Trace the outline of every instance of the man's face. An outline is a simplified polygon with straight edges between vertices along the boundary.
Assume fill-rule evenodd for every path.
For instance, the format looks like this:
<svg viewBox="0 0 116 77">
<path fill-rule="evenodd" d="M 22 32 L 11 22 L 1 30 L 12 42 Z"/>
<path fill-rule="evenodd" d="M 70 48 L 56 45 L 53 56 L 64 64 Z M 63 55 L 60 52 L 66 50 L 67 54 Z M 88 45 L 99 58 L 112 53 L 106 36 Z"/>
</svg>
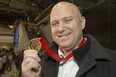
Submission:
<svg viewBox="0 0 116 77">
<path fill-rule="evenodd" d="M 74 9 L 73 9 L 70 7 L 66 8 L 68 7 L 63 8 L 59 7 L 55 7 L 51 13 L 50 17 L 51 31 L 53 39 L 59 46 L 61 48 L 68 50 L 72 50 L 81 40 L 83 36 L 82 33 L 82 28 L 83 30 L 82 24 L 83 22 L 81 16 L 79 16 L 79 15 L 75 13 Z"/>
</svg>

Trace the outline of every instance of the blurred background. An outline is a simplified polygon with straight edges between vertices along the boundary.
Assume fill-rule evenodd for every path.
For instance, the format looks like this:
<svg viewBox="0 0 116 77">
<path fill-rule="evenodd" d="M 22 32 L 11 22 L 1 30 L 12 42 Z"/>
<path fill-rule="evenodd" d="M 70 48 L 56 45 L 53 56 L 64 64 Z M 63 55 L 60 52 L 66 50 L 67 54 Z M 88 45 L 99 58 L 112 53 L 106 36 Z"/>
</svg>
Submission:
<svg viewBox="0 0 116 77">
<path fill-rule="evenodd" d="M 107 47 L 116 50 L 116 39 L 115 41 L 116 35 L 116 0 L 0 0 L 0 65 L 0 77 L 20 77 L 20 66 L 17 65 L 16 60 L 18 55 L 24 51 L 22 50 L 28 49 L 28 43 L 32 38 L 39 37 L 44 37 L 47 41 L 47 43 L 48 45 L 53 42 L 50 31 L 49 20 L 49 15 L 53 5 L 60 1 L 68 1 L 73 3 L 79 6 L 81 9 L 82 14 L 86 17 L 87 23 L 86 22 L 87 25 L 84 31 L 84 33 L 90 34 L 97 38 L 98 41 L 105 47 Z M 18 59 L 19 61 L 21 60 L 19 59 Z"/>
</svg>

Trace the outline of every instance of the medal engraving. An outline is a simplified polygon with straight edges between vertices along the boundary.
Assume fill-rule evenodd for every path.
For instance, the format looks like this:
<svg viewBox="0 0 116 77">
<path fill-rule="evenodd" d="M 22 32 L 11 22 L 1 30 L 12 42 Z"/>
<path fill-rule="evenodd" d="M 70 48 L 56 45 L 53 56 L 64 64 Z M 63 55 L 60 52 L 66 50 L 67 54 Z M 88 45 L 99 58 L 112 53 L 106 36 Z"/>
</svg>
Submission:
<svg viewBox="0 0 116 77">
<path fill-rule="evenodd" d="M 38 53 L 41 49 L 41 45 L 40 41 L 36 39 L 33 39 L 29 41 L 29 46 L 28 44 L 29 49 L 38 51 Z"/>
</svg>

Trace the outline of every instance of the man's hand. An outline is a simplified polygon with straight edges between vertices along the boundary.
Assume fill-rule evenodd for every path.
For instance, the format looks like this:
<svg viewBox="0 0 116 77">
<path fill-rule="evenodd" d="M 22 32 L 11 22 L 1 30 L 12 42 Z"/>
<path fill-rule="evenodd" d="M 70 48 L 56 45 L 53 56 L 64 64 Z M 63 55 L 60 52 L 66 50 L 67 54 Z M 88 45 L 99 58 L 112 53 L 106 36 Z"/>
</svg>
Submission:
<svg viewBox="0 0 116 77">
<path fill-rule="evenodd" d="M 38 52 L 34 50 L 25 50 L 24 53 L 24 58 L 22 64 L 22 76 L 25 77 L 40 77 L 41 67 L 39 63 L 41 60 L 37 54 L 38 54 Z"/>
</svg>

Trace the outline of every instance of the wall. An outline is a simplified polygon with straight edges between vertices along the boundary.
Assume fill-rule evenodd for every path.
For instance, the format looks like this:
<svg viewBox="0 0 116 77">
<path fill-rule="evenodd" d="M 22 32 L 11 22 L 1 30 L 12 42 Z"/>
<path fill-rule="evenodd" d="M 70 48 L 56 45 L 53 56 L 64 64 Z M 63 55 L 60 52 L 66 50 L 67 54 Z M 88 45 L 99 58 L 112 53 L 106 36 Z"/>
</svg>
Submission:
<svg viewBox="0 0 116 77">
<path fill-rule="evenodd" d="M 116 44 L 115 46 L 116 40 L 115 41 L 116 35 L 116 25 L 115 27 L 116 23 L 116 6 L 113 5 L 115 4 L 112 4 L 110 0 L 106 0 L 106 1 L 102 3 L 91 8 L 84 12 L 84 16 L 86 17 L 87 23 L 86 23 L 87 25 L 84 31 L 86 33 L 92 34 L 92 35 L 96 37 L 99 42 L 104 46 L 109 48 L 114 49 L 116 50 Z"/>
</svg>

